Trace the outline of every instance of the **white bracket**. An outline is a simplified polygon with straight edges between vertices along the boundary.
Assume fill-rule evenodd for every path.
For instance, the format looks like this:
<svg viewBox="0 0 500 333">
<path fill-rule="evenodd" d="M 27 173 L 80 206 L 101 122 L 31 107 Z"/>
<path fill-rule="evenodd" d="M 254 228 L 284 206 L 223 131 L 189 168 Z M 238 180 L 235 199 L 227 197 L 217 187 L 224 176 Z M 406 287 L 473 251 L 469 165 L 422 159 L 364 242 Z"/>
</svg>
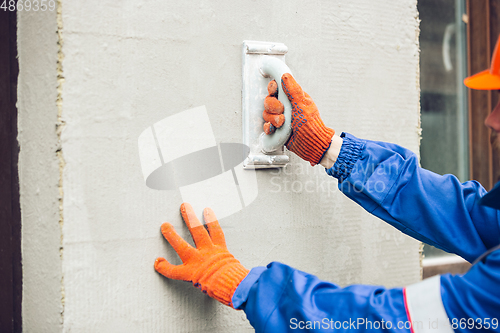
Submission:
<svg viewBox="0 0 500 333">
<path fill-rule="evenodd" d="M 243 41 L 242 91 L 243 143 L 250 147 L 250 153 L 243 163 L 245 169 L 277 168 L 286 166 L 290 159 L 284 152 L 284 146 L 291 133 L 291 105 L 281 86 L 281 76 L 285 73 L 292 73 L 283 60 L 288 49 L 285 44 L 255 41 Z M 264 108 L 264 100 L 267 95 L 267 83 L 274 78 L 278 84 L 278 98 L 284 105 L 285 124 L 270 135 L 265 135 L 263 128 L 264 121 L 262 115 Z"/>
</svg>

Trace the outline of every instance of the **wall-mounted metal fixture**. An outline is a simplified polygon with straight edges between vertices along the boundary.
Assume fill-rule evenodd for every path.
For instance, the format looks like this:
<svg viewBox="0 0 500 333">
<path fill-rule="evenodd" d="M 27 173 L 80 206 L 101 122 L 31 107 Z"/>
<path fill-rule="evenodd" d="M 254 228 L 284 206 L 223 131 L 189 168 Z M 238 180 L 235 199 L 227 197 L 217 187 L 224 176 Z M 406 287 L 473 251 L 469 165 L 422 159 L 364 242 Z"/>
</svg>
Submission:
<svg viewBox="0 0 500 333">
<path fill-rule="evenodd" d="M 243 41 L 242 99 L 243 131 L 243 143 L 250 147 L 250 152 L 243 165 L 247 169 L 275 168 L 284 167 L 289 162 L 289 158 L 284 152 L 284 146 L 291 134 L 291 105 L 281 86 L 281 76 L 285 73 L 292 73 L 284 61 L 285 55 L 288 50 L 284 44 L 258 41 Z M 271 135 L 264 134 L 262 113 L 264 108 L 264 100 L 267 95 L 267 83 L 274 78 L 278 84 L 278 98 L 284 106 L 285 123 Z"/>
</svg>

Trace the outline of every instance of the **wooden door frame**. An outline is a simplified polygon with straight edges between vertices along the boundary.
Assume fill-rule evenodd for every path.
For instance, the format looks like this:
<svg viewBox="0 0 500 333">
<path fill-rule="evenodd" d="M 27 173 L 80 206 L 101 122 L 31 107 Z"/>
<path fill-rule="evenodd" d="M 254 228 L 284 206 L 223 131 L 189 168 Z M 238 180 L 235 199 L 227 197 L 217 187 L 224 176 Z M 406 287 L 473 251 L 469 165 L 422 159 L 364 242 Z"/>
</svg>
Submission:
<svg viewBox="0 0 500 333">
<path fill-rule="evenodd" d="M 500 180 L 500 157 L 492 148 L 490 140 L 490 130 L 484 125 L 484 121 L 498 101 L 499 95 L 496 91 L 482 91 L 469 89 L 469 156 L 470 178 L 479 181 L 487 190 L 491 189 L 496 182 Z M 489 68 L 492 53 L 500 32 L 500 0 L 467 0 L 467 42 L 468 64 L 468 76 Z"/>
<path fill-rule="evenodd" d="M 16 17 L 16 12 L 0 10 L 0 156 L 0 332 L 22 332 L 21 306 L 22 298 L 22 272 L 21 249 L 21 218 L 19 194 L 18 162 L 19 148 L 17 137 L 17 81 L 18 75 Z"/>
</svg>

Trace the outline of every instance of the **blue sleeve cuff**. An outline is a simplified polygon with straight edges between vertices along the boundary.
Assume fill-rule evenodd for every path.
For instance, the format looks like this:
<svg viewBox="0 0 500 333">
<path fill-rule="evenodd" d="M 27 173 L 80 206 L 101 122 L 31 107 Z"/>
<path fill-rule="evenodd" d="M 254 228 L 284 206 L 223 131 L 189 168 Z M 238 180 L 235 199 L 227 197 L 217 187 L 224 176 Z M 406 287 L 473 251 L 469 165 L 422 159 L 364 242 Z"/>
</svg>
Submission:
<svg viewBox="0 0 500 333">
<path fill-rule="evenodd" d="M 232 304 L 235 309 L 240 309 L 241 307 L 246 301 L 251 288 L 256 282 L 260 277 L 263 272 L 268 268 L 265 267 L 254 267 L 249 273 L 241 282 L 238 286 L 233 295 L 232 300 Z"/>
<path fill-rule="evenodd" d="M 347 133 L 342 132 L 341 136 L 343 141 L 339 155 L 334 165 L 330 169 L 325 169 L 328 174 L 336 178 L 341 182 L 348 178 L 351 173 L 353 168 L 355 164 L 359 159 L 364 148 L 365 148 L 366 142 L 365 140 L 359 139 Z"/>
</svg>

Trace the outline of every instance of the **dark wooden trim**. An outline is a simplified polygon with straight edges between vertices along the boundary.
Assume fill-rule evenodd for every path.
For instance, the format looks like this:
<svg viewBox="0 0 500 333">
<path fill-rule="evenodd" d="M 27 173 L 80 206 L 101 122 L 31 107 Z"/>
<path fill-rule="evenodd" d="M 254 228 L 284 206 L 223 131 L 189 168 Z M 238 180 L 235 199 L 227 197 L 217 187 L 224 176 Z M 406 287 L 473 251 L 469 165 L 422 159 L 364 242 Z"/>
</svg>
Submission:
<svg viewBox="0 0 500 333">
<path fill-rule="evenodd" d="M 488 115 L 491 110 L 491 93 L 487 91 L 473 90 L 469 89 L 469 112 L 470 116 L 469 131 L 470 166 L 471 178 L 478 181 L 488 189 L 492 187 L 491 170 L 492 160 L 491 153 L 490 134 L 488 129 L 484 125 L 484 120 Z M 467 23 L 468 44 L 468 67 L 469 75 L 479 72 L 489 67 L 491 52 L 489 33 L 490 20 L 489 15 L 490 2 L 487 0 L 467 0 L 468 24 Z"/>
<path fill-rule="evenodd" d="M 494 48 L 500 34 L 500 0 L 490 0 L 490 45 Z M 491 149 L 492 157 L 492 185 L 493 185 L 500 180 L 500 155 L 498 151 Z M 491 98 L 493 108 L 498 102 L 500 94 L 493 92 Z M 493 49 L 490 51 L 493 52 Z"/>
<path fill-rule="evenodd" d="M 484 121 L 498 101 L 498 93 L 489 91 L 469 90 L 469 126 L 470 178 L 479 181 L 488 191 L 500 178 L 500 155 L 493 150 L 490 141 L 490 130 L 484 125 Z M 468 22 L 467 27 L 468 51 L 468 76 L 489 68 L 492 54 L 500 32 L 500 0 L 467 0 L 467 7 Z"/>
<path fill-rule="evenodd" d="M 0 142 L 0 332 L 22 332 L 21 308 L 22 294 L 21 238 L 21 219 L 19 197 L 18 160 L 19 149 L 17 139 L 17 110 L 16 106 L 18 69 L 17 52 L 16 12 L 12 12 L 0 10 Z"/>
</svg>

